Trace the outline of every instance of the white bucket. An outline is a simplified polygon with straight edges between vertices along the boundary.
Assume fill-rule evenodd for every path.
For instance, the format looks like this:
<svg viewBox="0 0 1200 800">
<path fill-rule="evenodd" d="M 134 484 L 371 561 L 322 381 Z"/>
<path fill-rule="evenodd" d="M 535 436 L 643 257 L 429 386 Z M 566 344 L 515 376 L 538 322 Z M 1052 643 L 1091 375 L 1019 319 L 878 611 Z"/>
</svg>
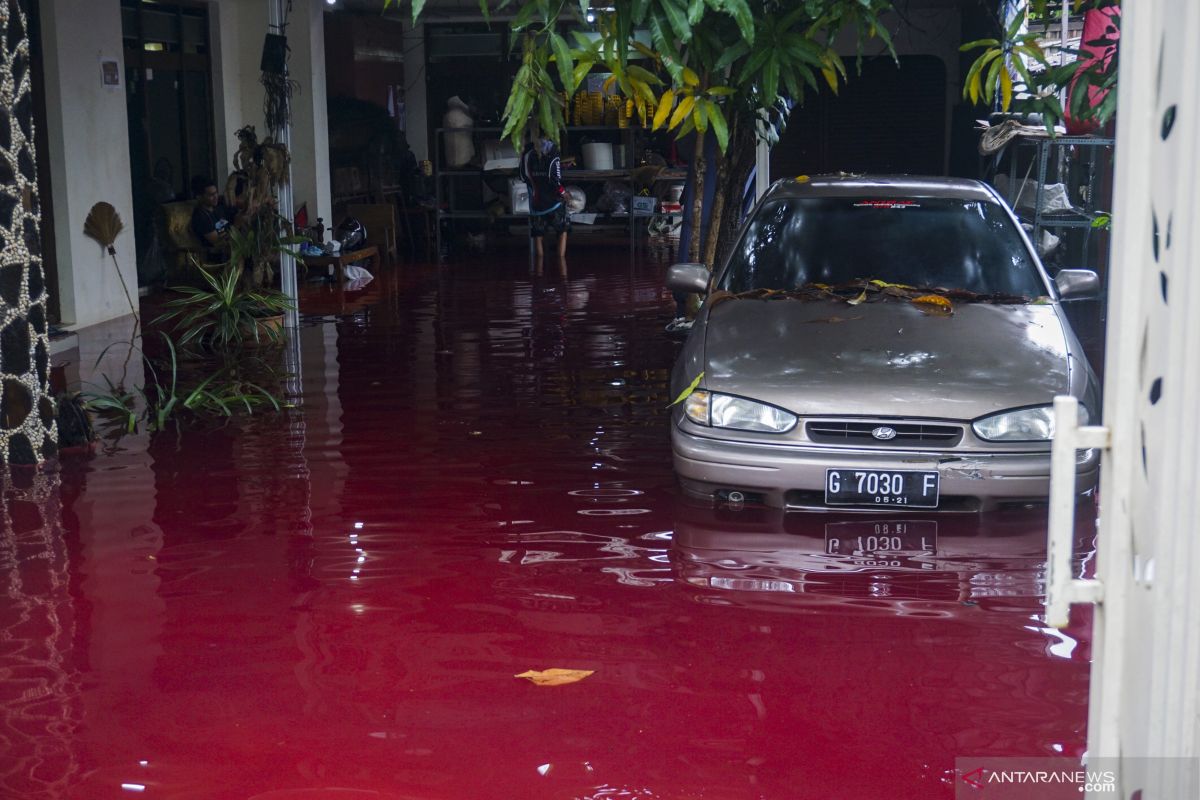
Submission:
<svg viewBox="0 0 1200 800">
<path fill-rule="evenodd" d="M 613 170 L 613 149 L 610 143 L 589 143 L 582 146 L 584 166 L 586 170 Z"/>
</svg>

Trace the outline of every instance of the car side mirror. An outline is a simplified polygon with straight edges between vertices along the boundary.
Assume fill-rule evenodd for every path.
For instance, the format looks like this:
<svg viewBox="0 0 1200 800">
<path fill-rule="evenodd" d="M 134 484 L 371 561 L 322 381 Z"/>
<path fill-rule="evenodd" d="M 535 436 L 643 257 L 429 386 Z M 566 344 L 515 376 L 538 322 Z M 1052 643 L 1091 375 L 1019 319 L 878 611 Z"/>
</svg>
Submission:
<svg viewBox="0 0 1200 800">
<path fill-rule="evenodd" d="M 671 266 L 667 273 L 665 283 L 667 287 L 674 291 L 685 293 L 703 293 L 707 291 L 711 274 L 705 265 L 700 263 L 679 263 Z"/>
<path fill-rule="evenodd" d="M 1099 295 L 1101 290 L 1100 279 L 1095 271 L 1082 269 L 1063 269 L 1058 272 L 1054 278 L 1061 300 L 1073 300 L 1093 298 Z"/>
</svg>

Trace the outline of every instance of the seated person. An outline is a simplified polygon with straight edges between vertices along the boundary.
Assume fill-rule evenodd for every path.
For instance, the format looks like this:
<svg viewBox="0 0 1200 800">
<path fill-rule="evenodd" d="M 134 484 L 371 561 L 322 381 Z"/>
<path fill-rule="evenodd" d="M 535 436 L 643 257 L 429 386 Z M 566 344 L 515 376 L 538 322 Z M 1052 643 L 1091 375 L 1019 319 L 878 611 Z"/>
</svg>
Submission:
<svg viewBox="0 0 1200 800">
<path fill-rule="evenodd" d="M 191 224 L 192 230 L 209 253 L 218 252 L 227 249 L 227 228 L 232 222 L 233 213 L 222 203 L 221 196 L 214 181 L 203 178 L 193 180 L 193 190 L 196 196 L 196 205 L 192 215 Z"/>
</svg>

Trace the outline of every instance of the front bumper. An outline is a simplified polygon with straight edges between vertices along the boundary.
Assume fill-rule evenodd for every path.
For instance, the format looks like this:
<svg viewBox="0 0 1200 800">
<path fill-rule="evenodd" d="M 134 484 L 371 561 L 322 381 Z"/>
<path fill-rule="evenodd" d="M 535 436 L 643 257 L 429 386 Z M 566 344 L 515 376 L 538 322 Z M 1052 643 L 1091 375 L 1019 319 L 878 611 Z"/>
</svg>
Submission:
<svg viewBox="0 0 1200 800">
<path fill-rule="evenodd" d="M 1050 491 L 1050 453 L 997 453 L 890 450 L 735 442 L 693 435 L 673 425 L 672 430 L 673 465 L 684 491 L 691 495 L 720 498 L 735 490 L 768 506 L 810 510 L 834 510 L 823 503 L 826 469 L 835 468 L 938 471 L 940 478 L 940 511 L 988 511 L 1000 505 L 1045 501 Z M 1091 493 L 1099 479 L 1099 451 L 1080 451 L 1077 460 L 1077 493 Z M 879 512 L 876 507 L 861 510 Z"/>
</svg>

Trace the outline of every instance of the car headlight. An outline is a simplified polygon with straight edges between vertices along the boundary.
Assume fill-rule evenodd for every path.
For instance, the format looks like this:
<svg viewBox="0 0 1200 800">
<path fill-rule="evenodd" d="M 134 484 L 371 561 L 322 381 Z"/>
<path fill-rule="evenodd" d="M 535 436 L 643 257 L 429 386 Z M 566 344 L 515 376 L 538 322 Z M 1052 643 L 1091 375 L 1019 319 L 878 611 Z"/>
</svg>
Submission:
<svg viewBox="0 0 1200 800">
<path fill-rule="evenodd" d="M 1055 423 L 1053 406 L 1048 405 L 1006 412 L 977 420 L 973 424 L 974 431 L 980 438 L 990 441 L 1048 441 L 1054 438 Z M 1088 425 L 1090 416 L 1086 408 L 1080 403 L 1079 408 L 1079 425 Z"/>
<path fill-rule="evenodd" d="M 796 416 L 782 409 L 752 400 L 700 390 L 692 392 L 684 402 L 684 412 L 691 421 L 701 425 L 742 430 L 776 433 L 783 433 L 792 429 L 798 420 Z"/>
</svg>

